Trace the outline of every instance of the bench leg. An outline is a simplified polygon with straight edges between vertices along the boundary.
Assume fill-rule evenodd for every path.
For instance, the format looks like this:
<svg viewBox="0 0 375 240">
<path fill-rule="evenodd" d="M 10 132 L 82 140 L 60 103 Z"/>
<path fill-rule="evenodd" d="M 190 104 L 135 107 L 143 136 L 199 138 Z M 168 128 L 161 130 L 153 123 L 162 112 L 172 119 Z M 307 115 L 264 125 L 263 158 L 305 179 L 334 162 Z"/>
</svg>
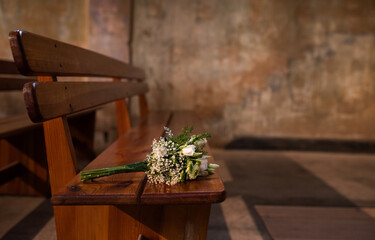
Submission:
<svg viewBox="0 0 375 240">
<path fill-rule="evenodd" d="M 150 240 L 165 239 L 184 239 L 188 240 L 193 239 L 206 239 L 208 223 L 210 211 L 210 204 L 201 204 L 199 205 L 150 205 L 146 206 L 142 205 L 110 206 L 55 206 L 56 227 L 59 240 L 66 239 L 111 239 L 132 240 L 136 239 L 141 235 L 145 238 Z"/>
<path fill-rule="evenodd" d="M 96 206 L 54 206 L 54 213 L 56 226 L 57 236 L 57 240 L 76 240 L 95 239 L 102 240 L 108 239 L 108 234 L 109 224 L 108 226 L 109 210 L 110 206 L 105 206 L 100 205 Z"/>
<path fill-rule="evenodd" d="M 10 164 L 19 163 L 17 168 L 7 180 L 6 182 L 0 182 L 0 194 L 21 195 L 32 195 L 50 197 L 50 192 L 48 182 L 48 176 L 46 155 L 44 145 L 44 138 L 42 128 L 30 130 L 4 139 L 0 139 L 0 169 L 5 167 Z"/>
</svg>

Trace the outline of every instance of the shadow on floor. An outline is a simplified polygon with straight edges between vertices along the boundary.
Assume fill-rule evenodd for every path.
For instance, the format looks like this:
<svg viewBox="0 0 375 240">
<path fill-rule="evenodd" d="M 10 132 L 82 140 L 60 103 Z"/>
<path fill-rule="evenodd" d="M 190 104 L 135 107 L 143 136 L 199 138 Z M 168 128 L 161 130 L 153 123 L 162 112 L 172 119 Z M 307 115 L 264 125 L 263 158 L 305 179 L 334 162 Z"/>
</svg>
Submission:
<svg viewBox="0 0 375 240">
<path fill-rule="evenodd" d="M 258 228 L 262 233 L 264 239 L 272 239 L 268 233 L 262 219 L 254 208 L 255 205 L 310 206 L 333 206 L 358 207 L 358 201 L 355 199 L 350 199 L 342 194 L 334 188 L 294 160 L 285 155 L 283 152 L 240 151 L 222 151 L 223 155 L 214 156 L 217 159 L 223 158 L 233 180 L 225 183 L 228 198 L 237 196 L 241 196 L 244 200 L 249 211 L 255 219 Z M 357 177 L 356 184 L 360 184 L 364 185 L 368 184 L 365 175 L 362 180 Z M 315 164 L 321 164 L 323 169 L 325 164 L 324 159 L 320 159 Z M 375 203 L 370 195 L 367 201 L 370 205 Z M 359 170 L 348 169 L 347 172 L 353 171 L 353 174 L 360 176 L 360 173 L 354 172 Z M 367 215 L 365 212 L 361 212 L 364 218 L 373 217 Z M 375 167 L 375 165 L 367 166 L 364 163 L 363 170 L 368 167 Z M 335 158 L 335 154 L 330 154 L 330 159 Z M 307 159 L 313 153 L 306 153 Z M 340 158 L 334 164 L 340 165 Z M 332 164 L 331 160 L 326 162 Z M 348 177 L 348 182 L 352 181 Z M 332 172 L 333 176 L 336 173 Z"/>
</svg>

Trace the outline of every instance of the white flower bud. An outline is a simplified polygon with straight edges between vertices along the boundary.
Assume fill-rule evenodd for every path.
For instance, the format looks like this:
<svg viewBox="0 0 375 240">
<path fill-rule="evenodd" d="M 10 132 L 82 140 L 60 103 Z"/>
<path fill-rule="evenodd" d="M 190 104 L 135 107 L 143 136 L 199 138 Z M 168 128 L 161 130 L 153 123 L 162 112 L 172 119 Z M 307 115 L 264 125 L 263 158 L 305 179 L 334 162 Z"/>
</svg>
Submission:
<svg viewBox="0 0 375 240">
<path fill-rule="evenodd" d="M 196 146 L 194 145 L 190 145 L 186 146 L 186 147 L 182 149 L 182 153 L 186 156 L 192 156 L 194 155 Z"/>
<path fill-rule="evenodd" d="M 207 139 L 206 138 L 202 138 L 204 139 L 201 139 L 197 141 L 196 141 L 195 145 L 197 146 L 201 146 L 207 143 Z"/>
<path fill-rule="evenodd" d="M 208 163 L 206 158 L 199 158 L 199 160 L 201 160 L 200 166 L 200 170 L 201 172 L 206 171 L 208 167 Z"/>
</svg>

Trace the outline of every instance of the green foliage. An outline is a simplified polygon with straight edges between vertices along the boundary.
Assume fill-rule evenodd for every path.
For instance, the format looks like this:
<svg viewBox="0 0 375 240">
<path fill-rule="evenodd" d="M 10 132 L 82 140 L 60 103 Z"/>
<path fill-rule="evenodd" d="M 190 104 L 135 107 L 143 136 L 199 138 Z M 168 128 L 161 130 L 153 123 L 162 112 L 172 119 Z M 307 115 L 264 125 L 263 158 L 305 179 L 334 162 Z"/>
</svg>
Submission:
<svg viewBox="0 0 375 240">
<path fill-rule="evenodd" d="M 210 133 L 207 132 L 202 134 L 196 135 L 191 135 L 194 129 L 194 127 L 193 126 L 189 127 L 190 126 L 186 126 L 182 129 L 182 133 L 180 134 L 176 137 L 169 137 L 168 140 L 172 141 L 175 143 L 176 143 L 181 146 L 182 145 L 189 145 L 186 143 L 193 144 L 202 139 L 211 137 Z"/>
</svg>

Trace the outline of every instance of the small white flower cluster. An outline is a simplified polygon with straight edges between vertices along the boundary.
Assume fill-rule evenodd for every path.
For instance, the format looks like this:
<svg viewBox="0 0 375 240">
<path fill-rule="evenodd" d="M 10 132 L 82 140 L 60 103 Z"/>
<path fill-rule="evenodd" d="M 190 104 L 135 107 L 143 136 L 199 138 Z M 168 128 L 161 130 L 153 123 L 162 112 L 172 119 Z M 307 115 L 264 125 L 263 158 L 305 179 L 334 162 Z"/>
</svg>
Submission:
<svg viewBox="0 0 375 240">
<path fill-rule="evenodd" d="M 153 183 L 165 183 L 169 185 L 173 185 L 179 182 L 180 175 L 183 170 L 183 165 L 184 163 L 182 159 L 175 155 L 176 151 L 178 150 L 176 145 L 174 142 L 166 140 L 165 138 L 161 137 L 159 141 L 154 140 L 152 146 L 152 153 L 148 155 L 146 159 L 148 168 L 149 170 L 146 172 L 148 176 L 148 180 Z"/>
<path fill-rule="evenodd" d="M 172 138 L 173 137 L 173 133 L 172 132 L 168 127 L 164 127 L 164 130 L 168 138 Z"/>
<path fill-rule="evenodd" d="M 152 152 L 147 156 L 146 161 L 148 170 L 146 172 L 149 182 L 154 183 L 165 183 L 168 185 L 174 185 L 179 182 L 183 182 L 187 180 L 193 180 L 200 176 L 206 176 L 211 173 L 213 173 L 213 169 L 210 168 L 210 164 L 206 163 L 209 156 L 204 155 L 203 147 L 207 142 L 205 135 L 192 135 L 190 138 L 186 133 L 174 138 L 172 132 L 169 128 L 165 127 L 164 129 L 167 137 L 161 137 L 158 141 L 154 140 L 152 144 Z"/>
</svg>

